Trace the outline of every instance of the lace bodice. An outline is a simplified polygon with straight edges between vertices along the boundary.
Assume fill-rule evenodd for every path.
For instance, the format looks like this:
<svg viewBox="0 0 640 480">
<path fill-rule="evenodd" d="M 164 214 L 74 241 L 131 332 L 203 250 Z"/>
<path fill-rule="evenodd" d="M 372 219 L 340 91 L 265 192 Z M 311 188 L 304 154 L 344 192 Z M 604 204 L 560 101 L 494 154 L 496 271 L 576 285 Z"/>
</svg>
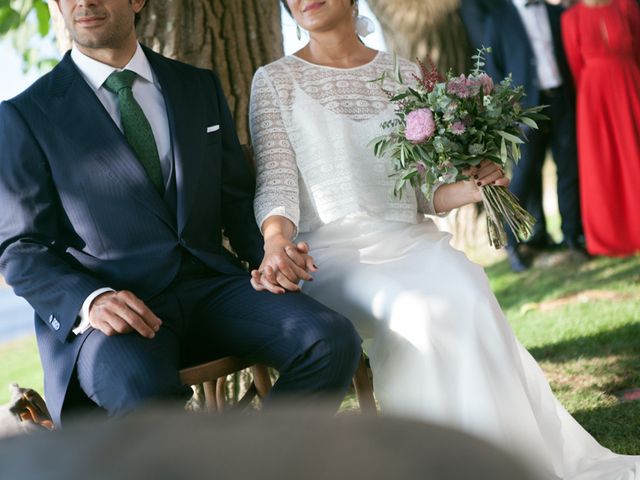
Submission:
<svg viewBox="0 0 640 480">
<path fill-rule="evenodd" d="M 381 219 L 417 223 L 423 218 L 418 213 L 418 199 L 414 192 L 408 192 L 399 199 L 394 196 L 389 159 L 375 157 L 369 142 L 382 133 L 381 123 L 394 117 L 393 108 L 379 83 L 370 81 L 380 77 L 384 71 L 393 72 L 394 61 L 391 55 L 380 51 L 372 61 L 360 67 L 344 69 L 315 65 L 294 56 L 287 56 L 257 70 L 253 80 L 250 111 L 250 127 L 257 168 L 257 188 L 255 202 L 256 218 L 260 226 L 270 215 L 281 215 L 290 219 L 302 233 L 350 215 L 363 213 Z M 400 65 L 407 79 L 417 68 L 403 59 Z M 433 213 L 433 207 L 427 204 L 425 213 Z"/>
</svg>

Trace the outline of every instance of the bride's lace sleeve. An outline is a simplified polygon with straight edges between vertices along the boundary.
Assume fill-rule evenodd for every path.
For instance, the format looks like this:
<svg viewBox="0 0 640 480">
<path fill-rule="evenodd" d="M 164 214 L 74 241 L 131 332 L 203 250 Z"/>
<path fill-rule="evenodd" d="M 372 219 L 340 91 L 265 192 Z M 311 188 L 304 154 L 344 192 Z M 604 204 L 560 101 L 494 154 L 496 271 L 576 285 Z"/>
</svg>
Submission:
<svg viewBox="0 0 640 480">
<path fill-rule="evenodd" d="M 415 189 L 415 193 L 417 201 L 418 208 L 418 212 L 426 215 L 439 216 L 445 216 L 450 212 L 436 212 L 434 205 L 434 199 L 437 189 L 441 187 L 445 182 L 437 182 L 433 187 L 432 192 L 429 198 L 426 198 L 418 186 Z"/>
<path fill-rule="evenodd" d="M 257 222 L 261 229 L 264 221 L 269 217 L 275 215 L 283 216 L 292 221 L 297 231 L 300 216 L 299 199 L 298 172 L 294 151 L 290 143 L 283 119 L 278 95 L 265 69 L 261 67 L 256 72 L 253 79 L 250 104 L 250 130 L 257 170 L 256 189 L 254 208 Z"/>
</svg>

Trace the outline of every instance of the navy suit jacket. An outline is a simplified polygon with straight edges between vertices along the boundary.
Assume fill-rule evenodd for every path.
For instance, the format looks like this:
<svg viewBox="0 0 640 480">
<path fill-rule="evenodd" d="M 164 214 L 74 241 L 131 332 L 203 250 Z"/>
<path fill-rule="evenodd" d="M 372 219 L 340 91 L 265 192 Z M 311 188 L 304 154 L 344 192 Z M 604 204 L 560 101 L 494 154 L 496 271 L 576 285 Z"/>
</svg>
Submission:
<svg viewBox="0 0 640 480">
<path fill-rule="evenodd" d="M 502 7 L 504 3 L 512 0 L 462 0 L 460 6 L 460 15 L 468 35 L 471 44 L 474 50 L 480 48 L 485 40 L 484 36 L 485 32 L 486 19 L 490 11 Z"/>
<path fill-rule="evenodd" d="M 511 73 L 513 78 L 514 85 L 522 85 L 525 90 L 526 96 L 523 100 L 523 106 L 528 107 L 540 104 L 540 87 L 537 75 L 535 55 L 517 8 L 511 1 L 506 1 L 500 6 L 489 11 L 485 24 L 484 45 L 492 47 L 492 53 L 488 55 L 485 69 L 495 82 L 499 82 Z M 560 18 L 564 8 L 559 5 L 552 5 L 545 3 L 548 14 L 553 41 L 554 53 L 563 81 L 562 85 L 568 98 L 574 98 L 571 76 L 562 44 L 562 38 L 560 28 Z"/>
<path fill-rule="evenodd" d="M 76 336 L 71 332 L 85 297 L 100 287 L 130 290 L 145 301 L 164 290 L 175 277 L 185 249 L 219 273 L 245 274 L 238 261 L 222 245 L 223 229 L 239 257 L 256 266 L 261 261 L 263 241 L 253 215 L 253 179 L 235 133 L 234 125 L 218 79 L 212 72 L 170 60 L 145 48 L 145 53 L 160 84 L 167 109 L 173 150 L 176 193 L 174 213 L 155 189 L 123 135 L 83 78 L 67 53 L 58 66 L 17 97 L 0 104 L 0 206 L 0 271 L 17 295 L 24 297 L 35 310 L 36 331 L 45 377 L 45 392 L 54 420 L 58 420 L 78 352 L 85 335 Z M 207 133 L 207 126 L 220 125 L 219 130 Z"/>
</svg>

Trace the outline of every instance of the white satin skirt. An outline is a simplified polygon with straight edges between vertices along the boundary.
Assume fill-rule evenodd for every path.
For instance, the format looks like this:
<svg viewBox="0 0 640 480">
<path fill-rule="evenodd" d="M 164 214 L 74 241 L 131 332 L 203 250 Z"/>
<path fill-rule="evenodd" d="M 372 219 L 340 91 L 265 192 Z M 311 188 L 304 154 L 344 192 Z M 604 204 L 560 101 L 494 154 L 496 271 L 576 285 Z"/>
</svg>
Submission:
<svg viewBox="0 0 640 480">
<path fill-rule="evenodd" d="M 311 233 L 300 234 L 298 239 L 308 242 L 319 271 L 314 274 L 314 281 L 302 284 L 304 292 L 350 319 L 362 337 L 374 376 L 374 389 L 383 413 L 415 418 L 459 428 L 507 449 L 537 469 L 540 478 L 582 480 L 640 480 L 640 456 L 618 455 L 601 446 L 570 415 L 555 398 L 543 373 L 533 358 L 517 340 L 492 292 L 483 269 L 450 246 L 450 235 L 440 232 L 431 220 L 416 224 L 383 221 L 364 216 L 353 216 L 324 226 Z"/>
</svg>

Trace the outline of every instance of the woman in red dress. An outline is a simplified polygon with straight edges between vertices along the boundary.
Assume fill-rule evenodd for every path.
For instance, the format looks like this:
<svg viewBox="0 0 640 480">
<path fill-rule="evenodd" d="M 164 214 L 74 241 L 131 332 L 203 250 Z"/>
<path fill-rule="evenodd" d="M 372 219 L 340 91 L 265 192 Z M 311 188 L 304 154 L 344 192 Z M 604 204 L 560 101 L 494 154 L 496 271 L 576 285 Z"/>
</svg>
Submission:
<svg viewBox="0 0 640 480">
<path fill-rule="evenodd" d="M 595 255 L 629 255 L 640 251 L 640 8 L 635 0 L 582 0 L 563 14 L 562 25 L 564 45 L 577 90 L 577 125 L 582 215 L 588 252 Z"/>
</svg>

